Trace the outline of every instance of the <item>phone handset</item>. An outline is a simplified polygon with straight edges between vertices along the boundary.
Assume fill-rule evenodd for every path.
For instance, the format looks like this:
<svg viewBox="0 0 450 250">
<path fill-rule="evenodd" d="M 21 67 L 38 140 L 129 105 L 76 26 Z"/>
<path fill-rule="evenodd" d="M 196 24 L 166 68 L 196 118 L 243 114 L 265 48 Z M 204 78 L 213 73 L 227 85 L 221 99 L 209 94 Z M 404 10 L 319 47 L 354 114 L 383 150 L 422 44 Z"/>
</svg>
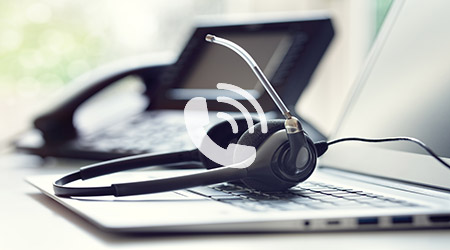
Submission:
<svg viewBox="0 0 450 250">
<path fill-rule="evenodd" d="M 146 87 L 146 92 L 154 92 L 155 84 L 158 80 L 161 72 L 171 63 L 167 60 L 155 63 L 135 60 L 131 64 L 127 59 L 113 64 L 107 65 L 87 73 L 73 81 L 70 86 L 74 88 L 67 92 L 67 96 L 61 96 L 59 103 L 55 105 L 50 109 L 43 113 L 34 120 L 34 127 L 41 131 L 43 138 L 47 143 L 58 142 L 73 138 L 77 136 L 77 131 L 73 123 L 74 114 L 78 107 L 87 100 L 101 91 L 119 80 L 131 75 L 136 76 L 141 78 Z"/>
<path fill-rule="evenodd" d="M 209 137 L 206 131 L 206 127 L 210 122 L 206 99 L 202 97 L 195 97 L 188 101 L 184 110 L 184 118 L 187 131 L 191 140 L 201 153 L 211 160 L 223 166 L 226 166 L 246 160 L 245 168 L 254 162 L 256 155 L 256 151 L 255 147 L 230 143 L 226 149 L 219 146 Z"/>
</svg>

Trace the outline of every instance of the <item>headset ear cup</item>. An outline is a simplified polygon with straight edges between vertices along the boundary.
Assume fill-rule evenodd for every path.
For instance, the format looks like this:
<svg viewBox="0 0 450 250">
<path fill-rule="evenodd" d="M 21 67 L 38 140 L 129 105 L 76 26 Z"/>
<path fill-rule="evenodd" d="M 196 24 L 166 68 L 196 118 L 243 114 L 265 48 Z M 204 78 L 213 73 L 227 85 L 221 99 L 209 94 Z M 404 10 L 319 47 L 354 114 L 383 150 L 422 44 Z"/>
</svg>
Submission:
<svg viewBox="0 0 450 250">
<path fill-rule="evenodd" d="M 219 146 L 226 149 L 230 143 L 236 143 L 246 131 L 248 127 L 247 120 L 244 118 L 236 118 L 235 120 L 238 126 L 238 132 L 234 134 L 231 125 L 228 121 L 223 121 L 215 125 L 207 132 L 207 136 L 209 136 L 212 140 L 214 142 Z M 216 168 L 222 166 L 211 160 L 200 152 L 199 151 L 199 156 L 200 160 L 203 164 L 206 169 L 211 169 Z M 259 121 L 253 118 L 253 125 Z"/>
<path fill-rule="evenodd" d="M 248 176 L 241 180 L 247 187 L 262 191 L 279 191 L 284 190 L 296 185 L 310 176 L 315 167 L 316 161 L 316 155 L 314 145 L 309 137 L 305 134 L 309 148 L 311 148 L 315 151 L 311 153 L 312 160 L 311 164 L 312 168 L 308 168 L 308 172 L 302 175 L 302 179 L 292 179 L 287 178 L 283 175 L 284 171 L 280 169 L 285 163 L 282 161 L 281 165 L 275 164 L 281 159 L 279 153 L 283 154 L 289 150 L 289 141 L 284 130 L 285 130 L 285 120 L 279 119 L 281 120 L 272 120 L 268 121 L 268 133 L 262 133 L 261 126 L 259 123 L 255 127 L 255 132 L 253 133 L 246 131 L 239 140 L 238 143 L 242 145 L 253 146 L 257 149 L 257 157 L 254 163 L 248 167 Z M 285 139 L 281 138 L 279 132 L 281 132 Z"/>
<path fill-rule="evenodd" d="M 251 134 L 249 130 L 245 131 L 239 139 L 237 143 L 241 145 L 253 146 L 257 149 L 266 139 L 277 131 L 285 129 L 284 124 L 285 120 L 281 119 L 275 119 L 273 120 L 268 120 L 267 123 L 267 129 L 268 127 L 267 133 L 263 133 L 261 124 L 259 123 L 254 126 L 254 132 L 252 133 Z"/>
<path fill-rule="evenodd" d="M 283 119 L 276 119 L 272 120 L 267 120 L 267 133 L 262 133 L 262 126 L 260 122 L 254 126 L 254 132 L 250 134 L 250 130 L 245 131 L 239 139 L 237 143 L 241 145 L 252 146 L 258 150 L 258 147 L 272 135 L 278 131 L 286 129 L 284 125 L 285 120 Z M 250 179 L 241 180 L 237 183 L 242 185 L 243 184 L 251 188 L 256 188 L 260 186 L 259 182 L 254 180 L 250 178 Z M 262 187 L 264 188 L 264 184 Z"/>
</svg>

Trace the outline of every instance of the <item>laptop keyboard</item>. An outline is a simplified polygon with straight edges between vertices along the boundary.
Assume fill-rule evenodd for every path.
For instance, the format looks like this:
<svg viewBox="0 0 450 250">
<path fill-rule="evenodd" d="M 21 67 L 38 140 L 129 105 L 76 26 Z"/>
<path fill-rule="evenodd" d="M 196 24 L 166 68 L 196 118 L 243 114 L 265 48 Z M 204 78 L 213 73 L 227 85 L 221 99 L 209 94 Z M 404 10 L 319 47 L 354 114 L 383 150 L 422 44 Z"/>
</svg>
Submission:
<svg viewBox="0 0 450 250">
<path fill-rule="evenodd" d="M 388 208 L 403 207 L 407 206 L 411 207 L 419 205 L 410 202 L 362 191 L 344 188 L 322 183 L 309 181 L 284 192 L 261 192 L 232 184 L 221 184 L 205 187 L 198 187 L 190 189 L 191 192 L 222 202 L 235 206 L 253 211 L 288 210 L 305 210 L 328 209 L 348 209 L 371 208 Z"/>
</svg>

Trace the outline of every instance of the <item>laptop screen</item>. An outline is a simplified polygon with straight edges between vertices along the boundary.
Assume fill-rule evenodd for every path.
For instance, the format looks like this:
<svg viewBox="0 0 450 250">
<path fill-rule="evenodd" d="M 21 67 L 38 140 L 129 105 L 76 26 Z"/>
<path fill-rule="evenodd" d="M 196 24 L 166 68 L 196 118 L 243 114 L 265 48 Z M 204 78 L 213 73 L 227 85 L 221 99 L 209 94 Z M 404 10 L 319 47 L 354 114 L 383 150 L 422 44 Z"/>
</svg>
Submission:
<svg viewBox="0 0 450 250">
<path fill-rule="evenodd" d="M 448 13 L 450 1 L 440 0 L 429 1 L 425 4 L 418 0 L 398 1 L 394 3 L 366 66 L 359 79 L 355 93 L 334 137 L 339 138 L 349 136 L 355 136 L 375 138 L 402 136 L 414 137 L 424 142 L 442 157 L 450 158 L 450 69 L 450 34 L 448 27 L 450 20 Z M 343 169 L 449 189 L 450 185 L 450 170 L 426 154 L 424 150 L 413 143 L 405 142 L 393 142 L 374 145 L 355 143 L 335 147 L 331 156 L 325 157 L 328 165 L 335 166 Z M 351 155 L 344 152 L 353 151 Z"/>
</svg>

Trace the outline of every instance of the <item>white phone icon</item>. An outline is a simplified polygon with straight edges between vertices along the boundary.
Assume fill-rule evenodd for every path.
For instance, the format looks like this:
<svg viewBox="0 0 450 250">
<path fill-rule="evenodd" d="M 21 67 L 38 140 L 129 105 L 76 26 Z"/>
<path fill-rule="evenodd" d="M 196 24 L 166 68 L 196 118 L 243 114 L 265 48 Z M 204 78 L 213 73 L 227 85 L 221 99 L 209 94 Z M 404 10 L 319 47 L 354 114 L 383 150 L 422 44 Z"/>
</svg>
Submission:
<svg viewBox="0 0 450 250">
<path fill-rule="evenodd" d="M 251 165 L 254 161 L 256 157 L 256 151 L 255 147 L 230 143 L 228 147 L 225 149 L 216 144 L 206 133 L 206 126 L 210 123 L 207 106 L 206 99 L 202 97 L 195 97 L 188 101 L 184 110 L 184 118 L 187 131 L 189 136 L 194 144 L 200 151 L 200 152 L 211 160 L 223 166 L 227 166 L 244 161 L 244 159 L 246 163 L 244 167 Z"/>
</svg>

